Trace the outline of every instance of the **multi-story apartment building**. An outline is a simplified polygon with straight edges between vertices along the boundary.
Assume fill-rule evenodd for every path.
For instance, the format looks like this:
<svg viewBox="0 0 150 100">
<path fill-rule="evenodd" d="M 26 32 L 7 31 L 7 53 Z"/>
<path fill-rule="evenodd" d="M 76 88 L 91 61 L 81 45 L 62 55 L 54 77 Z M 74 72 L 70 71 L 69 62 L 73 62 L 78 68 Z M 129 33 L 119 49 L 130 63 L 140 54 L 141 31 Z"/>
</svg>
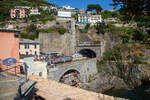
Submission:
<svg viewBox="0 0 150 100">
<path fill-rule="evenodd" d="M 102 22 L 102 16 L 100 15 L 90 15 L 89 22 L 90 23 L 93 25 L 94 24 L 98 22 Z"/>
<path fill-rule="evenodd" d="M 19 52 L 20 56 L 24 56 L 35 55 L 40 55 L 40 42 L 26 39 L 20 39 L 19 44 Z"/>
<path fill-rule="evenodd" d="M 27 9 L 30 9 L 30 7 L 26 6 L 17 6 L 15 7 L 10 10 L 10 14 L 11 18 L 23 18 L 28 17 Z"/>
<path fill-rule="evenodd" d="M 92 15 L 84 13 L 85 14 L 78 14 L 78 22 L 81 23 L 89 23 L 93 25 L 98 22 L 102 22 L 102 16 L 100 15 Z"/>
</svg>

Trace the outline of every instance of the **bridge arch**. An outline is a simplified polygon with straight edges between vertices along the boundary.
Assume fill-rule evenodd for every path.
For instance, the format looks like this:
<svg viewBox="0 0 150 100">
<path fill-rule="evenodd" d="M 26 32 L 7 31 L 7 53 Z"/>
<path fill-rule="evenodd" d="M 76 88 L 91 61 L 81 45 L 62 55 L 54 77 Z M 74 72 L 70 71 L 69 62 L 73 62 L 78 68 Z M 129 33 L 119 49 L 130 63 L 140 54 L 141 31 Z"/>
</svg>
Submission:
<svg viewBox="0 0 150 100">
<path fill-rule="evenodd" d="M 96 58 L 96 54 L 93 50 L 89 49 L 82 49 L 79 51 L 78 52 L 85 57 L 92 58 Z"/>
<path fill-rule="evenodd" d="M 80 72 L 78 70 L 74 69 L 70 69 L 66 71 L 61 75 L 60 79 L 59 77 L 59 82 L 64 83 L 71 86 L 78 86 L 79 84 L 77 83 L 80 83 Z"/>
</svg>

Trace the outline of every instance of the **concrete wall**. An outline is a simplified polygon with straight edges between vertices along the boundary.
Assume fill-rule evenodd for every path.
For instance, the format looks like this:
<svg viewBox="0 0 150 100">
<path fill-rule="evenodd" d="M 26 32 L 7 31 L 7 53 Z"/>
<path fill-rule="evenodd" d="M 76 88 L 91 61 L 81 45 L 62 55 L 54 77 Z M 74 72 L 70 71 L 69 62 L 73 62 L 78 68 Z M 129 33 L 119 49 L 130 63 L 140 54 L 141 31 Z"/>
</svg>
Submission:
<svg viewBox="0 0 150 100">
<path fill-rule="evenodd" d="M 88 59 L 90 60 L 85 60 L 73 62 L 65 63 L 67 64 L 62 64 L 58 65 L 53 68 L 52 69 L 49 65 L 47 68 L 47 72 L 48 72 L 47 78 L 50 79 L 57 81 L 59 81 L 62 76 L 68 71 L 71 70 L 75 70 L 79 72 L 80 74 L 80 78 L 81 82 L 86 83 L 88 82 L 89 78 L 89 76 L 97 73 L 96 63 L 96 59 Z"/>
</svg>

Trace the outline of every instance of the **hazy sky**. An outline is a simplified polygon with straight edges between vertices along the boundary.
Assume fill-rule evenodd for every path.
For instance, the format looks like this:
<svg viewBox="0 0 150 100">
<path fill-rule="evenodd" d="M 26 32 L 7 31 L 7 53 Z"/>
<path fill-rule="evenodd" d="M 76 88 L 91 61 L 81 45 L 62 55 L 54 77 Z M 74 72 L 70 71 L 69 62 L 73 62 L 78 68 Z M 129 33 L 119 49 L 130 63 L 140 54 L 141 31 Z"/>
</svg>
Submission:
<svg viewBox="0 0 150 100">
<path fill-rule="evenodd" d="M 100 4 L 104 10 L 109 9 L 110 11 L 113 7 L 108 4 L 111 4 L 112 2 L 112 0 L 48 0 L 48 1 L 53 3 L 56 4 L 61 7 L 63 5 L 69 5 L 76 8 L 82 9 L 86 9 L 88 4 Z"/>
</svg>

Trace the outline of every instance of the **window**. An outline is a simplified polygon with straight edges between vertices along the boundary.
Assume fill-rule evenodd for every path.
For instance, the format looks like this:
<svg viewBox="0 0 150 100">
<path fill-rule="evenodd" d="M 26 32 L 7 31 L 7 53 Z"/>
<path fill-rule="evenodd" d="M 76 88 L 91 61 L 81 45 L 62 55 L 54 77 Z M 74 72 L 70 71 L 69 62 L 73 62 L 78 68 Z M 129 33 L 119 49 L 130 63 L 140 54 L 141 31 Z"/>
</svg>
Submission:
<svg viewBox="0 0 150 100">
<path fill-rule="evenodd" d="M 28 52 L 26 52 L 26 55 L 28 55 Z"/>
<path fill-rule="evenodd" d="M 37 48 L 36 44 L 34 45 L 35 49 Z"/>
<path fill-rule="evenodd" d="M 37 55 L 37 52 L 35 50 L 35 55 Z"/>
<path fill-rule="evenodd" d="M 29 49 L 29 44 L 25 44 L 25 49 Z"/>
</svg>

